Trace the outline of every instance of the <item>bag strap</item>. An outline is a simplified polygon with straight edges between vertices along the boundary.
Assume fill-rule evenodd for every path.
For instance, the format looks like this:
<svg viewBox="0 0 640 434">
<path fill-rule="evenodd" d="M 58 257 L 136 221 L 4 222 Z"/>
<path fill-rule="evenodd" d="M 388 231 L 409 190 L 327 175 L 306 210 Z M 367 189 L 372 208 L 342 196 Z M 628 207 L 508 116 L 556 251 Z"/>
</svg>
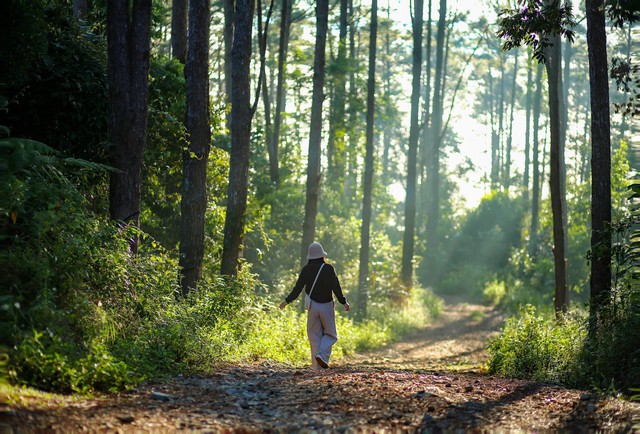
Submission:
<svg viewBox="0 0 640 434">
<path fill-rule="evenodd" d="M 313 283 L 313 284 L 309 293 L 309 297 L 310 297 L 312 293 L 319 276 L 321 271 L 325 264 L 326 263 L 323 263 L 320 268 Z"/>
</svg>

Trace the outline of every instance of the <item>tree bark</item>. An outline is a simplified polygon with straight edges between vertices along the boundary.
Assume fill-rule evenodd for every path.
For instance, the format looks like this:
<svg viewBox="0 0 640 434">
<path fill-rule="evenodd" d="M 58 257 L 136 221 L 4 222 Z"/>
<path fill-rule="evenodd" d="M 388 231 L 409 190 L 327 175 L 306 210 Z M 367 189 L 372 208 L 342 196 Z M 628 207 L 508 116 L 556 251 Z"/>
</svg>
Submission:
<svg viewBox="0 0 640 434">
<path fill-rule="evenodd" d="M 542 82 L 543 66 L 539 63 L 537 67 L 535 83 L 536 88 L 533 103 L 533 148 L 532 153 L 533 161 L 532 165 L 533 173 L 532 186 L 531 221 L 529 243 L 529 253 L 532 257 L 536 255 L 539 220 L 540 192 L 540 181 L 539 142 L 539 122 L 541 110 L 542 86 Z M 542 151 L 544 153 L 544 146 Z"/>
<path fill-rule="evenodd" d="M 591 239 L 591 248 L 590 309 L 591 313 L 590 332 L 595 332 L 598 325 L 597 318 L 600 311 L 608 302 L 611 289 L 611 240 L 608 226 L 611 221 L 611 154 L 609 92 L 606 39 L 605 17 L 602 0 L 586 0 L 586 8 L 591 106 L 591 133 L 592 145 L 591 168 L 592 172 Z"/>
<path fill-rule="evenodd" d="M 232 67 L 232 50 L 234 34 L 234 18 L 235 0 L 223 0 L 224 14 L 224 40 L 225 54 L 224 58 L 225 82 L 225 87 L 226 101 L 230 104 L 232 96 L 232 78 L 233 74 Z M 227 124 L 230 125 L 230 114 L 227 118 Z"/>
<path fill-rule="evenodd" d="M 382 161 L 382 185 L 388 185 L 389 183 L 390 172 L 389 167 L 389 155 L 391 148 L 391 138 L 392 134 L 391 121 L 392 112 L 391 101 L 391 63 L 390 59 L 391 55 L 390 30 L 388 24 L 385 28 L 385 61 L 384 84 L 385 117 L 383 130 L 384 132 Z M 388 0 L 387 5 L 387 21 L 391 23 L 390 14 L 390 1 Z"/>
<path fill-rule="evenodd" d="M 231 59 L 232 65 L 231 120 L 231 147 L 229 183 L 221 268 L 221 274 L 231 276 L 237 276 L 242 251 L 249 176 L 250 134 L 252 117 L 250 95 L 250 69 L 252 26 L 255 4 L 255 0 L 236 0 L 235 27 Z"/>
<path fill-rule="evenodd" d="M 365 318 L 367 314 L 369 263 L 370 226 L 371 222 L 374 161 L 374 123 L 375 101 L 375 71 L 377 27 L 377 0 L 372 0 L 371 13 L 371 18 L 367 91 L 366 138 L 365 167 L 363 186 L 363 203 L 359 271 L 358 312 L 360 318 Z"/>
<path fill-rule="evenodd" d="M 346 123 L 345 119 L 346 101 L 346 84 L 348 71 L 347 52 L 348 22 L 348 0 L 340 0 L 340 18 L 338 48 L 337 58 L 334 65 L 334 81 L 335 85 L 334 96 L 332 103 L 327 153 L 328 173 L 328 178 L 333 182 L 337 182 L 336 187 L 339 188 L 339 181 L 344 175 L 344 161 L 345 143 Z"/>
<path fill-rule="evenodd" d="M 531 150 L 531 118 L 532 98 L 533 74 L 532 59 L 529 59 L 527 66 L 527 84 L 525 102 L 525 161 L 523 177 L 523 196 L 525 207 L 529 206 L 530 178 Z"/>
<path fill-rule="evenodd" d="M 413 19 L 413 55 L 412 78 L 411 113 L 409 143 L 407 162 L 407 177 L 405 207 L 405 224 L 403 240 L 402 272 L 401 276 L 403 284 L 406 288 L 412 288 L 415 223 L 416 205 L 416 179 L 417 151 L 419 136 L 419 120 L 420 98 L 422 55 L 423 6 L 423 0 L 415 0 L 415 11 Z"/>
<path fill-rule="evenodd" d="M 506 145 L 504 168 L 504 185 L 506 192 L 509 189 L 511 180 L 511 158 L 513 134 L 514 113 L 516 101 L 517 83 L 518 61 L 518 56 L 519 52 L 516 48 L 515 53 L 514 66 L 511 98 L 509 124 L 509 132 Z"/>
<path fill-rule="evenodd" d="M 431 283 L 436 276 L 436 255 L 438 243 L 438 229 L 440 217 L 440 154 L 442 135 L 444 85 L 444 59 L 447 0 L 440 0 L 438 26 L 436 40 L 436 66 L 434 79 L 433 108 L 431 120 L 431 137 L 430 164 L 427 171 L 427 197 L 428 201 L 427 210 L 426 239 L 426 265 L 432 269 L 428 274 L 431 278 Z"/>
<path fill-rule="evenodd" d="M 110 174 L 110 217 L 124 224 L 139 227 L 140 222 L 141 174 L 143 152 L 147 135 L 148 91 L 148 79 L 150 46 L 151 0 L 135 0 L 132 6 L 129 0 L 112 0 L 107 3 L 107 33 L 109 100 L 110 105 L 109 132 L 112 149 L 111 162 L 116 171 Z M 134 235 L 130 241 L 130 250 L 136 255 L 138 246 L 138 237 Z"/>
<path fill-rule="evenodd" d="M 422 148 L 422 157 L 423 167 L 421 167 L 420 173 L 423 177 L 422 194 L 422 203 L 419 220 L 426 222 L 428 214 L 427 205 L 429 204 L 427 181 L 428 176 L 426 172 L 430 166 L 431 151 L 430 153 L 431 137 L 430 123 L 431 111 L 431 72 L 432 60 L 431 51 L 432 29 L 432 0 L 428 0 L 427 17 L 427 30 L 425 55 L 426 59 L 425 65 L 426 75 L 425 79 L 424 108 L 424 120 L 422 124 L 421 144 Z"/>
<path fill-rule="evenodd" d="M 185 68 L 186 96 L 186 127 L 188 138 L 188 147 L 183 153 L 183 180 L 181 206 L 181 233 L 179 266 L 181 275 L 181 289 L 184 296 L 196 287 L 201 278 L 204 253 L 205 216 L 207 203 L 207 165 L 210 148 L 209 105 L 209 65 L 208 61 L 210 0 L 189 0 L 189 28 L 187 58 Z"/>
<path fill-rule="evenodd" d="M 301 248 L 301 265 L 306 264 L 307 248 L 314 241 L 316 225 L 317 208 L 320 185 L 320 164 L 321 146 L 323 94 L 325 73 L 325 53 L 328 24 L 328 0 L 318 0 L 316 8 L 316 40 L 314 58 L 313 88 L 309 142 L 306 190 L 305 212 Z"/>
<path fill-rule="evenodd" d="M 501 177 L 503 172 L 504 154 L 503 156 L 504 149 L 503 145 L 504 133 L 505 91 L 505 55 L 500 52 L 500 70 L 499 103 L 497 107 L 498 111 L 498 121 L 497 144 L 496 142 L 497 150 L 497 155 L 495 173 L 495 188 L 501 184 Z"/>
<path fill-rule="evenodd" d="M 172 5 L 171 36 L 171 49 L 172 57 L 180 62 L 180 63 L 185 64 L 187 51 L 187 21 L 188 0 L 173 0 Z"/>
<path fill-rule="evenodd" d="M 566 230 L 563 217 L 565 205 L 563 190 L 562 174 L 563 174 L 561 138 L 562 118 L 562 91 L 560 71 L 561 53 L 560 38 L 558 34 L 549 38 L 552 45 L 546 49 L 546 65 L 549 93 L 550 133 L 550 189 L 552 208 L 553 228 L 555 284 L 555 301 L 554 306 L 557 313 L 565 311 L 568 306 L 567 267 L 565 252 L 565 243 Z"/>
<path fill-rule="evenodd" d="M 276 96 L 276 103 L 273 130 L 272 146 L 270 152 L 270 179 L 278 188 L 280 184 L 279 154 L 280 140 L 280 135 L 282 120 L 282 114 L 285 109 L 285 68 L 288 49 L 291 20 L 292 5 L 294 0 L 282 0 L 280 30 L 279 48 L 278 53 L 278 66 Z"/>
</svg>

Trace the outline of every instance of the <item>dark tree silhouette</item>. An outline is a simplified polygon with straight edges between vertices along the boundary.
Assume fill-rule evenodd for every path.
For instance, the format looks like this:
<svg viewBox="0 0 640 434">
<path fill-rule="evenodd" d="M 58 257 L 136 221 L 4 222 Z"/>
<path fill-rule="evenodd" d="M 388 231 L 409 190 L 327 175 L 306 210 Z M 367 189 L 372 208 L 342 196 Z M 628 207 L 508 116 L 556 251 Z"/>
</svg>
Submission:
<svg viewBox="0 0 640 434">
<path fill-rule="evenodd" d="M 109 132 L 112 149 L 111 161 L 115 170 L 110 175 L 110 215 L 112 219 L 138 227 L 140 223 L 141 173 L 143 154 L 147 133 L 149 53 L 150 49 L 151 0 L 112 0 L 107 3 L 107 26 L 109 101 L 110 105 Z M 131 252 L 137 253 L 138 240 L 136 235 L 130 241 Z"/>
<path fill-rule="evenodd" d="M 210 149 L 209 98 L 208 64 L 210 0 L 189 0 L 189 23 L 187 56 L 185 68 L 186 96 L 186 126 L 188 138 L 188 147 L 183 153 L 183 180 L 181 206 L 180 266 L 182 294 L 186 295 L 191 289 L 195 289 L 202 275 L 202 265 L 204 254 L 204 235 L 207 198 L 206 178 L 208 157 Z"/>
<path fill-rule="evenodd" d="M 242 247 L 247 200 L 251 121 L 252 115 L 250 96 L 250 67 L 252 24 L 255 5 L 254 0 L 236 0 L 235 27 L 232 52 L 232 57 L 231 128 L 231 147 L 229 185 L 225 223 L 221 270 L 222 275 L 236 276 L 238 271 L 239 259 L 242 255 Z"/>
<path fill-rule="evenodd" d="M 359 271 L 358 302 L 358 312 L 361 319 L 367 316 L 368 284 L 369 268 L 370 231 L 372 208 L 373 175 L 374 169 L 374 122 L 375 100 L 375 71 L 377 27 L 377 0 L 372 0 L 369 51 L 368 76 L 367 87 L 366 142 L 365 167 L 363 186 L 363 203 Z"/>
<path fill-rule="evenodd" d="M 308 158 L 305 210 L 301 248 L 301 265 L 307 262 L 307 247 L 314 241 L 315 234 L 318 200 L 320 185 L 320 163 L 322 123 L 322 109 L 324 96 L 325 60 L 325 52 L 328 23 L 328 0 L 318 0 L 316 8 L 316 39 L 314 59 L 313 91 L 312 100 Z"/>
<path fill-rule="evenodd" d="M 597 315 L 600 308 L 606 304 L 611 290 L 611 243 L 607 225 L 611 222 L 611 176 L 609 88 L 607 60 L 605 17 L 602 0 L 586 0 L 587 39 L 589 58 L 590 91 L 591 101 L 591 127 L 592 149 L 591 167 L 592 171 L 592 188 L 591 221 L 592 225 L 591 240 L 591 270 L 590 291 L 592 330 L 597 326 Z"/>
<path fill-rule="evenodd" d="M 172 7 L 171 30 L 171 54 L 173 58 L 177 59 L 180 63 L 185 64 L 186 60 L 187 46 L 187 24 L 188 4 L 188 0 L 172 0 Z"/>
<path fill-rule="evenodd" d="M 415 12 L 413 18 L 413 55 L 411 109 L 411 117 L 407 166 L 407 177 L 405 207 L 405 224 L 403 240 L 402 271 L 401 275 L 404 286 L 408 288 L 412 287 L 414 245 L 416 207 L 416 182 L 417 150 L 419 138 L 419 129 L 420 90 L 421 82 L 422 51 L 423 9 L 423 0 L 415 0 Z"/>
</svg>

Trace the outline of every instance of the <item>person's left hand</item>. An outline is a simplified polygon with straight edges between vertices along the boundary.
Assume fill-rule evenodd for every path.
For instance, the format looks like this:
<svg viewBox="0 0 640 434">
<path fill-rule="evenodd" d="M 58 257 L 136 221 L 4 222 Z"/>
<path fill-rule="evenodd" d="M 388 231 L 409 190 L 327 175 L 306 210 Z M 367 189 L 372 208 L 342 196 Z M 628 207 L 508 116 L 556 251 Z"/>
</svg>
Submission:
<svg viewBox="0 0 640 434">
<path fill-rule="evenodd" d="M 279 306 L 280 309 L 282 310 L 289 304 L 285 301 L 283 301 Z"/>
<path fill-rule="evenodd" d="M 350 310 L 350 306 L 348 302 L 344 304 L 344 308 L 345 312 L 348 312 Z"/>
</svg>

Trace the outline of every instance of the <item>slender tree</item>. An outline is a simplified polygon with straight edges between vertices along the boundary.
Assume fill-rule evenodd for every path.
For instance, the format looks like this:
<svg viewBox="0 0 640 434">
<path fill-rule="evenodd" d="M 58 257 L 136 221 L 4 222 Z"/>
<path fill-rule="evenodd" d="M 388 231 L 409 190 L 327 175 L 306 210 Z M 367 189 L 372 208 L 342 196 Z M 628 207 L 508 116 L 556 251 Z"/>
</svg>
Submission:
<svg viewBox="0 0 640 434">
<path fill-rule="evenodd" d="M 402 282 L 407 289 L 412 287 L 415 224 L 416 204 L 416 181 L 417 151 L 419 136 L 419 120 L 420 98 L 422 55 L 423 5 L 423 0 L 415 0 L 414 5 L 415 7 L 412 26 L 413 46 L 411 113 L 408 154 L 407 159 L 407 176 L 405 206 L 405 224 L 403 240 L 402 271 Z"/>
<path fill-rule="evenodd" d="M 250 146 L 250 137 L 252 114 L 250 96 L 250 68 L 252 27 L 255 4 L 254 0 L 236 0 L 235 27 L 231 59 L 232 63 L 231 122 L 231 146 L 229 184 L 225 223 L 221 270 L 222 275 L 236 276 L 238 272 L 239 260 L 242 256 L 242 248 L 247 200 Z"/>
<path fill-rule="evenodd" d="M 346 88 L 349 65 L 347 61 L 348 9 L 348 0 L 340 0 L 340 18 L 338 48 L 337 57 L 333 65 L 334 75 L 334 90 L 330 115 L 330 122 L 327 153 L 328 167 L 328 178 L 336 181 L 344 176 L 344 161 L 346 122 L 345 116 L 346 110 Z"/>
<path fill-rule="evenodd" d="M 273 134 L 270 151 L 270 177 L 272 182 L 278 187 L 280 183 L 279 154 L 280 135 L 282 120 L 282 114 L 285 109 L 285 68 L 288 49 L 291 20 L 292 7 L 294 0 L 281 0 L 281 10 L 280 33 L 278 55 L 278 65 L 276 94 L 275 98 L 276 102 L 273 130 Z"/>
<path fill-rule="evenodd" d="M 533 100 L 533 146 L 532 155 L 533 159 L 532 166 L 533 174 L 532 178 L 531 217 L 530 235 L 529 242 L 529 255 L 535 256 L 537 249 L 537 242 L 539 223 L 540 189 L 540 184 L 539 140 L 539 133 L 542 92 L 542 82 L 543 66 L 539 63 L 536 68 L 535 93 Z"/>
<path fill-rule="evenodd" d="M 611 222 L 611 191 L 610 116 L 605 19 L 602 0 L 586 0 L 586 8 L 591 106 L 591 133 L 592 147 L 591 168 L 592 172 L 591 237 L 591 276 L 590 280 L 591 332 L 597 327 L 597 315 L 602 307 L 606 305 L 610 294 L 611 284 L 611 243 L 607 225 Z"/>
<path fill-rule="evenodd" d="M 112 145 L 111 165 L 116 169 L 110 175 L 110 215 L 112 219 L 138 227 L 140 223 L 141 171 L 143 159 L 143 152 L 147 135 L 148 91 L 148 80 L 150 45 L 151 0 L 112 0 L 107 3 L 107 34 L 109 101 L 109 134 Z M 137 253 L 138 239 L 135 235 L 130 241 L 131 252 Z"/>
<path fill-rule="evenodd" d="M 232 78 L 233 74 L 232 67 L 232 50 L 234 34 L 234 24 L 235 4 L 235 0 L 223 0 L 224 18 L 224 55 L 225 87 L 226 101 L 231 102 L 232 86 Z M 229 126 L 230 119 L 230 115 L 227 119 L 227 123 Z"/>
<path fill-rule="evenodd" d="M 555 305 L 556 312 L 565 311 L 568 305 L 567 268 L 565 249 L 566 243 L 566 229 L 564 221 L 564 216 L 566 204 L 563 193 L 563 163 L 561 142 L 562 114 L 562 85 L 560 73 L 561 51 L 560 38 L 557 34 L 550 37 L 551 45 L 546 50 L 546 59 L 545 63 L 547 74 L 549 93 L 550 148 L 550 189 L 553 224 L 553 237 L 554 245 L 553 249 L 555 276 Z"/>
<path fill-rule="evenodd" d="M 210 4 L 208 0 L 189 0 L 189 27 L 187 56 L 185 68 L 186 96 L 186 126 L 188 137 L 188 147 L 183 153 L 183 180 L 181 206 L 180 265 L 182 295 L 187 295 L 191 289 L 195 289 L 202 276 L 202 265 L 204 254 L 204 234 L 207 199 L 206 179 L 208 158 L 210 149 L 209 104 L 208 53 Z"/>
<path fill-rule="evenodd" d="M 527 66 L 527 82 L 525 102 L 525 161 L 523 179 L 523 195 L 525 206 L 528 206 L 529 199 L 530 179 L 531 149 L 531 121 L 533 82 L 533 61 L 529 58 Z"/>
<path fill-rule="evenodd" d="M 504 13 L 500 21 L 500 28 L 498 35 L 506 39 L 503 45 L 504 50 L 519 46 L 523 43 L 534 46 L 533 57 L 544 62 L 546 68 L 549 93 L 550 153 L 550 186 L 553 226 L 553 247 L 555 282 L 555 310 L 559 313 L 567 309 L 568 303 L 567 268 L 565 253 L 566 245 L 566 233 L 565 218 L 566 206 L 563 187 L 563 152 L 561 139 L 562 117 L 562 106 L 561 53 L 560 34 L 564 35 L 570 40 L 574 37 L 571 28 L 576 25 L 569 5 L 561 6 L 554 0 L 544 0 L 542 9 L 536 2 L 528 3 L 523 7 Z"/>
<path fill-rule="evenodd" d="M 345 154 L 345 172 L 345 176 L 342 199 L 343 208 L 350 209 L 352 203 L 352 199 L 355 195 L 355 186 L 357 182 L 358 153 L 357 150 L 360 138 L 359 123 L 359 119 L 361 110 L 360 103 L 358 96 L 358 85 L 356 73 L 357 57 L 356 34 L 356 16 L 354 4 L 354 0 L 348 0 L 349 46 L 349 58 L 348 62 L 349 68 L 348 115 L 348 140 L 345 144 L 347 148 Z"/>
<path fill-rule="evenodd" d="M 509 189 L 511 182 L 511 159 L 513 135 L 514 114 L 516 102 L 517 84 L 518 62 L 518 58 L 519 50 L 516 49 L 515 53 L 512 85 L 511 94 L 509 122 L 509 131 L 506 146 L 504 166 L 504 183 L 505 191 Z"/>
<path fill-rule="evenodd" d="M 438 232 L 440 205 L 440 154 L 442 139 L 443 108 L 444 62 L 447 0 L 440 0 L 439 11 L 439 16 L 436 39 L 436 60 L 434 82 L 434 87 L 431 122 L 431 141 L 429 165 L 427 172 L 427 197 L 428 201 L 427 210 L 426 239 L 427 245 L 426 249 L 427 266 L 434 267 L 438 242 Z M 429 273 L 430 276 L 435 276 L 435 273 Z"/>
<path fill-rule="evenodd" d="M 322 119 L 322 110 L 324 95 L 325 61 L 325 52 L 328 23 L 328 0 L 318 0 L 316 10 L 316 38 L 314 58 L 313 92 L 312 100 L 307 173 L 305 211 L 301 248 L 301 264 L 306 263 L 308 245 L 314 241 L 316 225 L 317 208 L 320 185 L 320 166 Z"/>
<path fill-rule="evenodd" d="M 359 288 L 358 295 L 359 307 L 358 311 L 361 318 L 366 317 L 367 311 L 369 264 L 370 232 L 372 209 L 373 174 L 374 168 L 374 123 L 375 101 L 375 72 L 377 32 L 377 0 L 372 0 L 371 15 L 367 92 L 366 137 L 365 168 L 363 186 L 363 203 L 359 271 Z"/>
<path fill-rule="evenodd" d="M 188 0 L 172 0 L 172 7 L 171 30 L 171 53 L 173 58 L 177 59 L 180 63 L 185 64 L 186 60 L 187 46 L 187 22 Z"/>
<path fill-rule="evenodd" d="M 392 129 L 390 120 L 392 111 L 391 98 L 391 54 L 390 25 L 391 21 L 390 16 L 390 0 L 387 0 L 387 23 L 384 27 L 385 48 L 384 91 L 384 99 L 385 103 L 384 110 L 385 114 L 384 119 L 382 166 L 382 174 L 381 179 L 383 185 L 388 185 L 390 173 L 389 167 L 390 159 Z"/>
<path fill-rule="evenodd" d="M 429 167 L 431 136 L 430 124 L 431 110 L 431 95 L 432 79 L 431 75 L 432 65 L 431 47 L 432 43 L 432 0 L 428 0 L 427 15 L 427 23 L 426 25 L 427 31 L 425 53 L 425 78 L 424 109 L 422 127 L 422 133 L 420 138 L 420 142 L 422 153 L 420 175 L 423 177 L 421 187 L 421 193 L 422 197 L 419 221 L 426 221 L 428 197 L 427 196 L 427 186 L 426 182 L 427 178 L 427 167 Z"/>
</svg>

